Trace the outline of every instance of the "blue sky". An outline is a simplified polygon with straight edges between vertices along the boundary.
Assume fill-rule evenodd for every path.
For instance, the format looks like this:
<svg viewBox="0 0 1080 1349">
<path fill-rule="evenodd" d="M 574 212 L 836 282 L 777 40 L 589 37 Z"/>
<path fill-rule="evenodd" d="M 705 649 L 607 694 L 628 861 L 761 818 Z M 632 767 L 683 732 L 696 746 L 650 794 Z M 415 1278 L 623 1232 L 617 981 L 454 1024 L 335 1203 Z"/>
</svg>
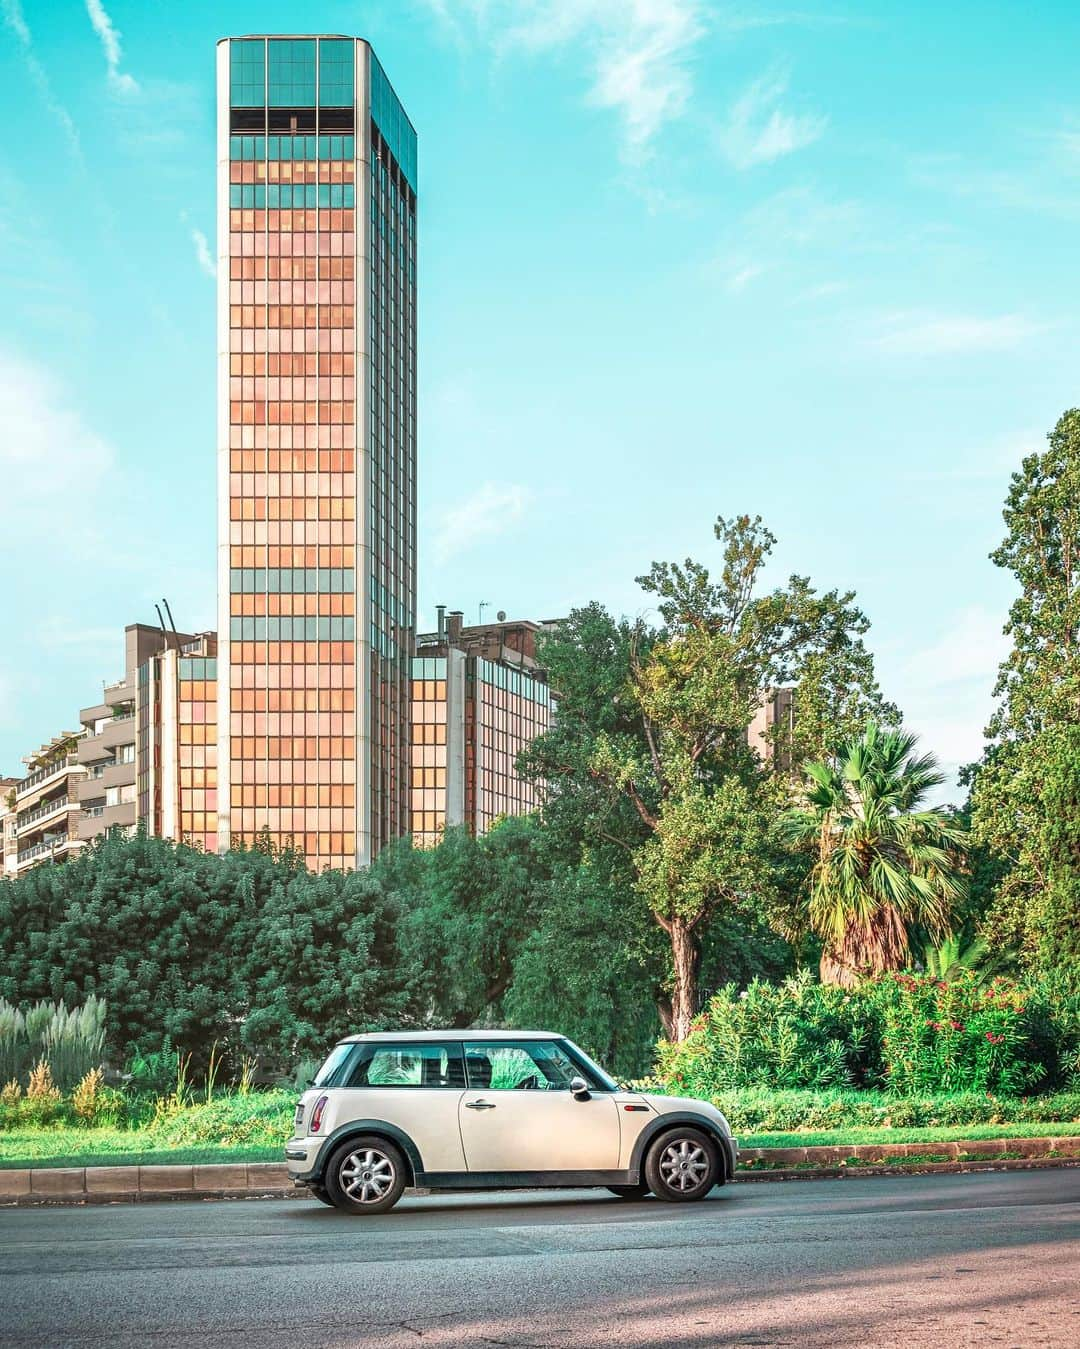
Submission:
<svg viewBox="0 0 1080 1349">
<path fill-rule="evenodd" d="M 978 754 L 1012 586 L 986 559 L 1001 534 L 1000 507 L 1011 471 L 1076 398 L 1074 270 L 1080 203 L 1080 101 L 1074 81 L 1080 10 L 1066 3 L 728 5 L 699 0 L 344 0 L 302 8 L 311 29 L 370 37 L 419 132 L 421 616 L 431 621 L 435 604 L 548 618 L 595 597 L 626 614 L 649 610 L 633 579 L 655 558 L 716 558 L 711 526 L 716 514 L 760 513 L 779 537 L 772 577 L 804 572 L 822 587 L 854 587 L 867 613 L 884 688 L 948 766 Z M 167 595 L 180 628 L 215 625 L 214 360 L 214 42 L 220 35 L 295 29 L 296 4 L 144 0 L 0 0 L 0 286 L 0 545 L 4 566 L 0 655 L 0 773 L 75 717 L 122 668 L 122 628 Z"/>
</svg>

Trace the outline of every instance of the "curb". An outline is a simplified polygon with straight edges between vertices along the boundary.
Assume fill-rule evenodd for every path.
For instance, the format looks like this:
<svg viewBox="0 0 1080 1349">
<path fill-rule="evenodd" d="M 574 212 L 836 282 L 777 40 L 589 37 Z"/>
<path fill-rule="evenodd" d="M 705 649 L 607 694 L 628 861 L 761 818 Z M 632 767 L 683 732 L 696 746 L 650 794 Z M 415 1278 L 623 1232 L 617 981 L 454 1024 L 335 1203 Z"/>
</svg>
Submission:
<svg viewBox="0 0 1080 1349">
<path fill-rule="evenodd" d="M 887 1144 L 779 1149 L 741 1149 L 738 1182 L 755 1182 L 987 1171 L 1025 1170 L 1080 1166 L 1080 1137 L 1060 1138 L 982 1140 L 923 1144 Z M 115 1166 L 111 1167 L 0 1169 L 0 1206 L 67 1205 L 156 1201 L 307 1197 L 304 1189 L 293 1186 L 284 1163 L 240 1163 L 234 1164 Z M 755 1169 L 755 1163 L 767 1163 L 767 1168 Z"/>
</svg>

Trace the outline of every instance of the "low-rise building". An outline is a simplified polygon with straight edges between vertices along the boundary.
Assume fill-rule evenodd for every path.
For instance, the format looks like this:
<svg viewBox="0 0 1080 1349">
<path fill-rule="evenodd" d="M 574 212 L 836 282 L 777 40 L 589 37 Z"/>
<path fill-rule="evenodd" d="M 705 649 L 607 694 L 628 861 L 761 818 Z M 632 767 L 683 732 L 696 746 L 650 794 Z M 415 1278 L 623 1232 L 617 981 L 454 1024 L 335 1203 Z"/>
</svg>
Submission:
<svg viewBox="0 0 1080 1349">
<path fill-rule="evenodd" d="M 796 689 L 792 687 L 778 686 L 768 689 L 747 730 L 748 744 L 762 761 L 782 773 L 790 773 L 792 765 L 792 745 L 796 704 Z"/>
<path fill-rule="evenodd" d="M 149 834 L 217 851 L 217 637 L 213 632 L 181 637 L 178 643 L 156 652 L 138 667 L 137 680 L 137 793 L 139 816 Z"/>
<path fill-rule="evenodd" d="M 15 874 L 21 874 L 33 866 L 48 861 L 65 861 L 82 845 L 78 828 L 81 817 L 80 786 L 87 770 L 77 755 L 81 732 L 64 731 L 23 759 L 28 774 L 14 787 L 14 808 Z"/>
<path fill-rule="evenodd" d="M 465 626 L 460 612 L 447 613 L 440 606 L 437 632 L 419 636 L 413 665 L 411 823 L 413 841 L 419 846 L 434 846 L 447 826 L 464 825 L 476 835 L 485 832 L 500 816 L 525 814 L 539 806 L 539 788 L 517 774 L 517 755 L 552 724 L 553 700 L 546 675 L 536 660 L 536 636 L 547 625 L 524 620 Z"/>
</svg>

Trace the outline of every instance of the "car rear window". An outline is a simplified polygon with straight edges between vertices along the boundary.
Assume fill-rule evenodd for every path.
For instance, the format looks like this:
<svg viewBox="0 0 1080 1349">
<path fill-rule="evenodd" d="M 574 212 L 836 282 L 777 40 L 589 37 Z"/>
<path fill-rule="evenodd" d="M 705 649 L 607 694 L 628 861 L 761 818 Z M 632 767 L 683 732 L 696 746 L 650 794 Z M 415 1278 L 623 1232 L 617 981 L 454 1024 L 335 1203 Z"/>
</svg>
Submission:
<svg viewBox="0 0 1080 1349">
<path fill-rule="evenodd" d="M 465 1075 L 460 1044 L 415 1043 L 371 1043 L 356 1045 L 357 1055 L 350 1063 L 345 1085 L 351 1088 L 384 1088 L 465 1089 Z"/>
</svg>

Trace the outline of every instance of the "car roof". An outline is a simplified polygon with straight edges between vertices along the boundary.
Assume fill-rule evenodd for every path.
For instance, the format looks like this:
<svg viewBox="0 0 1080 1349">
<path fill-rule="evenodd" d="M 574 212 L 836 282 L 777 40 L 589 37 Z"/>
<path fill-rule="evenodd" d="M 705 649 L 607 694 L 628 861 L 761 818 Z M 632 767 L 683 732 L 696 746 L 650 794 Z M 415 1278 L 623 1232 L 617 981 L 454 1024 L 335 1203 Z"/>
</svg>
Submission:
<svg viewBox="0 0 1080 1349">
<path fill-rule="evenodd" d="M 492 1041 L 555 1040 L 565 1038 L 558 1033 L 549 1031 L 473 1029 L 447 1029 L 443 1030 L 408 1030 L 362 1033 L 344 1037 L 339 1043 L 378 1042 L 399 1042 Z"/>
</svg>

